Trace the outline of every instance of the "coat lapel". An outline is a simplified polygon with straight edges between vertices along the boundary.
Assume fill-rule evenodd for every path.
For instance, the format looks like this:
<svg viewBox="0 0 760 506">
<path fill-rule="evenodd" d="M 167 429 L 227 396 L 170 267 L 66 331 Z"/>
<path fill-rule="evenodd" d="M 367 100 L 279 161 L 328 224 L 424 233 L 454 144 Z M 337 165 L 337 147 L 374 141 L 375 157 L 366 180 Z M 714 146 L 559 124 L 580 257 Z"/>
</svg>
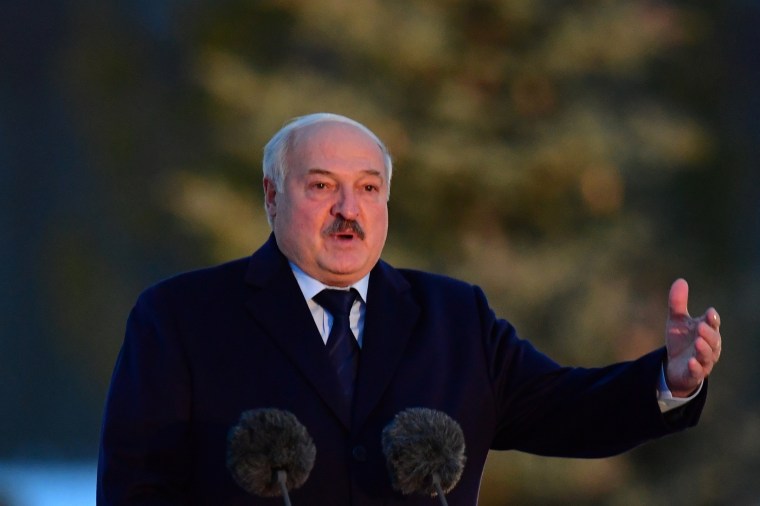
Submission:
<svg viewBox="0 0 760 506">
<path fill-rule="evenodd" d="M 323 342 L 286 258 L 279 252 L 273 234 L 267 242 L 252 256 L 246 276 L 246 282 L 255 288 L 245 304 L 253 317 L 266 333 L 312 385 L 318 394 L 347 428 L 351 426 L 351 418 L 350 407 L 345 403 L 337 377 L 327 357 Z"/>
<path fill-rule="evenodd" d="M 371 272 L 367 300 L 367 309 L 365 318 L 364 337 L 354 401 L 354 425 L 356 429 L 360 428 L 380 400 L 400 364 L 420 311 L 417 303 L 413 300 L 409 284 L 398 272 L 387 264 L 381 261 Z"/>
</svg>

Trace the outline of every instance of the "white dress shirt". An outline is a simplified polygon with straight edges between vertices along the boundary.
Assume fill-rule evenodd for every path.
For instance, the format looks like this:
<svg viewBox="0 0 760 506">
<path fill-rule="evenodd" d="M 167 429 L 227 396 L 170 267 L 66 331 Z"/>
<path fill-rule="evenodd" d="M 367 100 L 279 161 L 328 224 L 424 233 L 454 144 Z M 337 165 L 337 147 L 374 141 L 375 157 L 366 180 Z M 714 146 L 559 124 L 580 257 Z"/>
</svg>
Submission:
<svg viewBox="0 0 760 506">
<path fill-rule="evenodd" d="M 357 282 L 349 287 L 329 287 L 309 276 L 296 265 L 290 262 L 292 270 L 324 342 L 327 343 L 333 319 L 332 315 L 313 300 L 313 297 L 326 288 L 344 290 L 354 288 L 360 294 L 351 309 L 349 317 L 351 330 L 361 349 L 363 342 L 363 334 L 369 277 L 369 273 Z"/>
<path fill-rule="evenodd" d="M 657 398 L 659 407 L 661 412 L 664 413 L 681 406 L 687 403 L 697 397 L 701 391 L 704 382 L 701 383 L 695 393 L 686 398 L 677 398 L 672 396 L 672 394 L 667 385 L 665 373 L 663 365 L 657 390 Z"/>
</svg>

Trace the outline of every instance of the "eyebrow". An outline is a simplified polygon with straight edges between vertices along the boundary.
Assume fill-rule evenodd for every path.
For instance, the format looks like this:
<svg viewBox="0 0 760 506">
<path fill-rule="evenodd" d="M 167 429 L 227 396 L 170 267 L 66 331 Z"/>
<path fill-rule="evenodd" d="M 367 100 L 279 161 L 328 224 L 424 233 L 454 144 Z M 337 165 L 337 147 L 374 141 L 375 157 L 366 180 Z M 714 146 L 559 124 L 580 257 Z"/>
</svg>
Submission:
<svg viewBox="0 0 760 506">
<path fill-rule="evenodd" d="M 327 176 L 334 174 L 334 172 L 324 169 L 317 167 L 308 170 L 308 174 L 329 175 Z M 361 171 L 364 175 L 383 177 L 383 172 L 373 169 L 366 169 Z"/>
</svg>

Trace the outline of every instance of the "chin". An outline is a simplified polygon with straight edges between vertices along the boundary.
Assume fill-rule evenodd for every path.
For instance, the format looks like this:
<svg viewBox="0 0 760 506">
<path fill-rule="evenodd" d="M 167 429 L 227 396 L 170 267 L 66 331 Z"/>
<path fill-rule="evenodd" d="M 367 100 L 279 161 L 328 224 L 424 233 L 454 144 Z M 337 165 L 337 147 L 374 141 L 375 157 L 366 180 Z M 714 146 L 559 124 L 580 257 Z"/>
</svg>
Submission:
<svg viewBox="0 0 760 506">
<path fill-rule="evenodd" d="M 364 263 L 358 264 L 334 263 L 332 264 L 325 264 L 322 268 L 326 275 L 326 277 L 347 284 L 351 284 L 357 281 L 367 274 L 371 268 L 367 268 Z"/>
<path fill-rule="evenodd" d="M 334 277 L 339 278 L 354 278 L 359 279 L 365 275 L 365 270 L 358 266 L 341 266 L 337 267 L 334 267 L 328 270 Z"/>
</svg>

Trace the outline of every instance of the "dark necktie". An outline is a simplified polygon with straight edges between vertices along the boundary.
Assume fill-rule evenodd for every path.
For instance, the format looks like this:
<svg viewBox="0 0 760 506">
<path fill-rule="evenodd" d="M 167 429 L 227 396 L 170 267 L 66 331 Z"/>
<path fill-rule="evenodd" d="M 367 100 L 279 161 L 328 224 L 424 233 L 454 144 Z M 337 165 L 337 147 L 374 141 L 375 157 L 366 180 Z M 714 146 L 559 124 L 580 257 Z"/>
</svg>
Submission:
<svg viewBox="0 0 760 506">
<path fill-rule="evenodd" d="M 358 294 L 354 289 L 346 290 L 325 289 L 312 298 L 333 316 L 333 321 L 326 345 L 329 357 L 336 370 L 346 398 L 350 405 L 353 395 L 354 383 L 358 368 L 359 348 L 356 339 L 351 330 L 349 317 L 352 306 Z"/>
</svg>

